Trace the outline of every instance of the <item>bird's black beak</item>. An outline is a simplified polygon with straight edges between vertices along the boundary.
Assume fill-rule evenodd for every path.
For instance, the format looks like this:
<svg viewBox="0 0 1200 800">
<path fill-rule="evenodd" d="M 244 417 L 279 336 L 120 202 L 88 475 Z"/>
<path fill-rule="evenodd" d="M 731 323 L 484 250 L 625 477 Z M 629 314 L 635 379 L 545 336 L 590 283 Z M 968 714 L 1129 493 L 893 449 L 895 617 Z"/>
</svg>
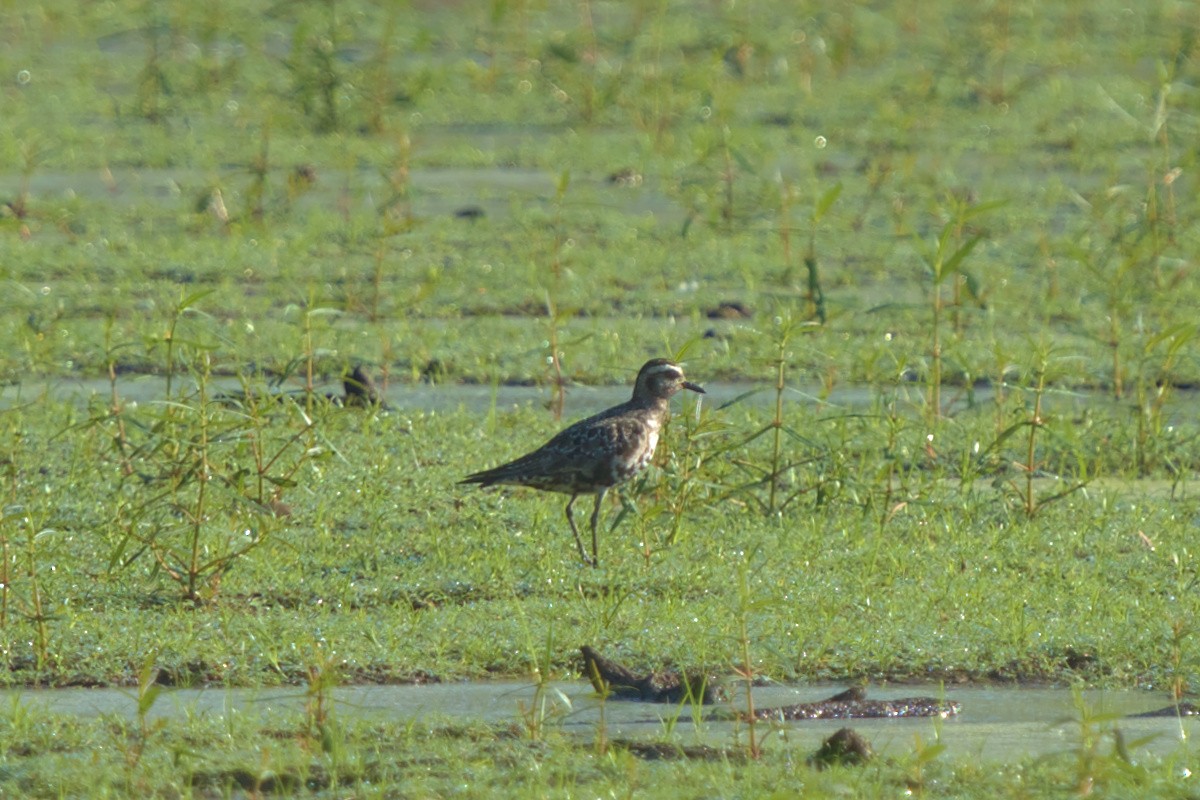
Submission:
<svg viewBox="0 0 1200 800">
<path fill-rule="evenodd" d="M 680 385 L 684 388 L 700 394 L 706 394 L 705 390 L 700 386 L 696 384 L 689 381 L 683 381 Z"/>
</svg>

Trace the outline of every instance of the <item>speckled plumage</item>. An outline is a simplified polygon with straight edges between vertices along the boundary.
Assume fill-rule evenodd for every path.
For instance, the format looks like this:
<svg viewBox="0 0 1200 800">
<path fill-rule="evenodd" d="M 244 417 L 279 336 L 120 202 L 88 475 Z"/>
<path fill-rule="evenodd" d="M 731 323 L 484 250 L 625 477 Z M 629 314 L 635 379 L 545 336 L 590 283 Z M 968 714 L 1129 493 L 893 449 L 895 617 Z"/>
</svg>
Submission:
<svg viewBox="0 0 1200 800">
<path fill-rule="evenodd" d="M 509 463 L 468 476 L 459 483 L 476 483 L 484 487 L 500 484 L 516 485 L 569 494 L 566 514 L 583 561 L 597 567 L 597 522 L 602 500 L 608 489 L 631 478 L 648 464 L 655 450 L 661 428 L 669 412 L 669 399 L 682 389 L 705 393 L 701 387 L 686 380 L 681 367 L 665 359 L 655 359 L 646 363 L 638 373 L 631 400 L 573 424 L 556 435 L 540 448 Z M 591 515 L 592 557 L 587 556 L 572 515 L 572 504 L 580 494 L 596 494 L 595 506 Z"/>
</svg>

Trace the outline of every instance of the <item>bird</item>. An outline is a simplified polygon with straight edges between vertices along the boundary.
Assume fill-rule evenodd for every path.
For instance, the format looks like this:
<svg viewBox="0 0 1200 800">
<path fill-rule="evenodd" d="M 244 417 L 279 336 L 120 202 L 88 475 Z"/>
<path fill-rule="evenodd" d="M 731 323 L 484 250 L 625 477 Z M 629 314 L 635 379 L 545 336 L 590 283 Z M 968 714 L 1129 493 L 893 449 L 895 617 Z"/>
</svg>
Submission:
<svg viewBox="0 0 1200 800">
<path fill-rule="evenodd" d="M 570 495 L 565 512 L 583 563 L 598 568 L 597 524 L 603 498 L 609 489 L 630 479 L 650 462 L 669 411 L 669 399 L 683 388 L 704 395 L 702 387 L 686 379 L 681 365 L 659 357 L 646 362 L 638 373 L 630 400 L 577 422 L 564 429 L 539 448 L 508 463 L 469 475 L 458 483 L 464 484 L 525 486 Z M 592 553 L 589 559 L 572 513 L 572 507 L 578 495 L 595 494 L 595 504 L 590 518 Z"/>
<path fill-rule="evenodd" d="M 350 372 L 343 376 L 344 398 L 332 398 L 340 401 L 346 406 L 365 407 L 369 408 L 373 407 L 387 411 L 389 407 L 373 379 L 363 364 L 356 364 Z"/>
</svg>

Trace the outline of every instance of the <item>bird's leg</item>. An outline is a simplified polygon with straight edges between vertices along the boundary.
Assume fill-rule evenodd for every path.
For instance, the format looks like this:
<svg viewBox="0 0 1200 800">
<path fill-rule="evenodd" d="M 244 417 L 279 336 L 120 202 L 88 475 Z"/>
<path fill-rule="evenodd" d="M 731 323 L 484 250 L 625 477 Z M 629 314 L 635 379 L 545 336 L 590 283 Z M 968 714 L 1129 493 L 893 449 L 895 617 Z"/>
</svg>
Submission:
<svg viewBox="0 0 1200 800">
<path fill-rule="evenodd" d="M 573 518 L 572 510 L 572 506 L 578 494 L 572 494 L 566 506 L 565 512 L 576 542 L 581 558 L 586 565 L 596 566 L 595 562 L 588 558 L 585 549 Z"/>
<path fill-rule="evenodd" d="M 597 494 L 593 512 L 590 518 L 592 539 L 592 566 L 598 568 L 598 550 L 597 529 L 598 519 L 602 501 L 606 493 L 606 489 L 601 489 Z"/>
</svg>

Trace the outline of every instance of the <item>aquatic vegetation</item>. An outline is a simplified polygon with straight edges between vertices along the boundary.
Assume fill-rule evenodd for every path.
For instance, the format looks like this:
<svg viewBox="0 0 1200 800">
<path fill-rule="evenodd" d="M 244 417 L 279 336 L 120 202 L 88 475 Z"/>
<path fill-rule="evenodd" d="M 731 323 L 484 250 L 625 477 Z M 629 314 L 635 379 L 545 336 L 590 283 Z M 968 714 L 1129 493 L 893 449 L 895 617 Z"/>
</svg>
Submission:
<svg viewBox="0 0 1200 800">
<path fill-rule="evenodd" d="M 1118 728 L 1082 707 L 1070 755 L 993 768 L 952 760 L 923 731 L 908 758 L 815 772 L 784 730 L 749 729 L 717 760 L 651 762 L 603 729 L 577 750 L 553 681 L 573 674 L 580 643 L 618 644 L 624 661 L 696 668 L 755 680 L 1034 680 L 1184 692 L 1198 682 L 1194 480 L 1198 471 L 1196 226 L 1192 17 L 1182 4 L 962 7 L 941 3 L 809 10 L 778 1 L 681 7 L 678 3 L 300 4 L 192 5 L 36 0 L 0 10 L 0 133 L 0 429 L 0 659 L 6 685 L 136 684 L 138 712 L 111 743 L 113 723 L 68 723 L 13 701 L 0 716 L 0 793 L 32 795 L 380 792 L 437 796 L 492 782 L 494 795 L 754 793 L 963 796 L 1105 792 L 1114 796 L 1179 796 L 1192 755 L 1140 762 Z M 605 569 L 581 571 L 563 553 L 556 498 L 466 503 L 452 488 L 488 440 L 507 439 L 516 453 L 627 391 L 630 364 L 686 351 L 688 373 L 713 392 L 703 404 L 678 406 L 655 457 L 607 526 Z M 361 723 L 332 715 L 329 694 L 340 683 L 488 677 L 527 676 L 541 691 L 506 727 Z M 308 708 L 274 727 L 236 716 L 155 723 L 157 684 L 307 687 Z M 392 409 L 340 407 L 328 397 L 355 363 L 383 376 Z"/>
</svg>

